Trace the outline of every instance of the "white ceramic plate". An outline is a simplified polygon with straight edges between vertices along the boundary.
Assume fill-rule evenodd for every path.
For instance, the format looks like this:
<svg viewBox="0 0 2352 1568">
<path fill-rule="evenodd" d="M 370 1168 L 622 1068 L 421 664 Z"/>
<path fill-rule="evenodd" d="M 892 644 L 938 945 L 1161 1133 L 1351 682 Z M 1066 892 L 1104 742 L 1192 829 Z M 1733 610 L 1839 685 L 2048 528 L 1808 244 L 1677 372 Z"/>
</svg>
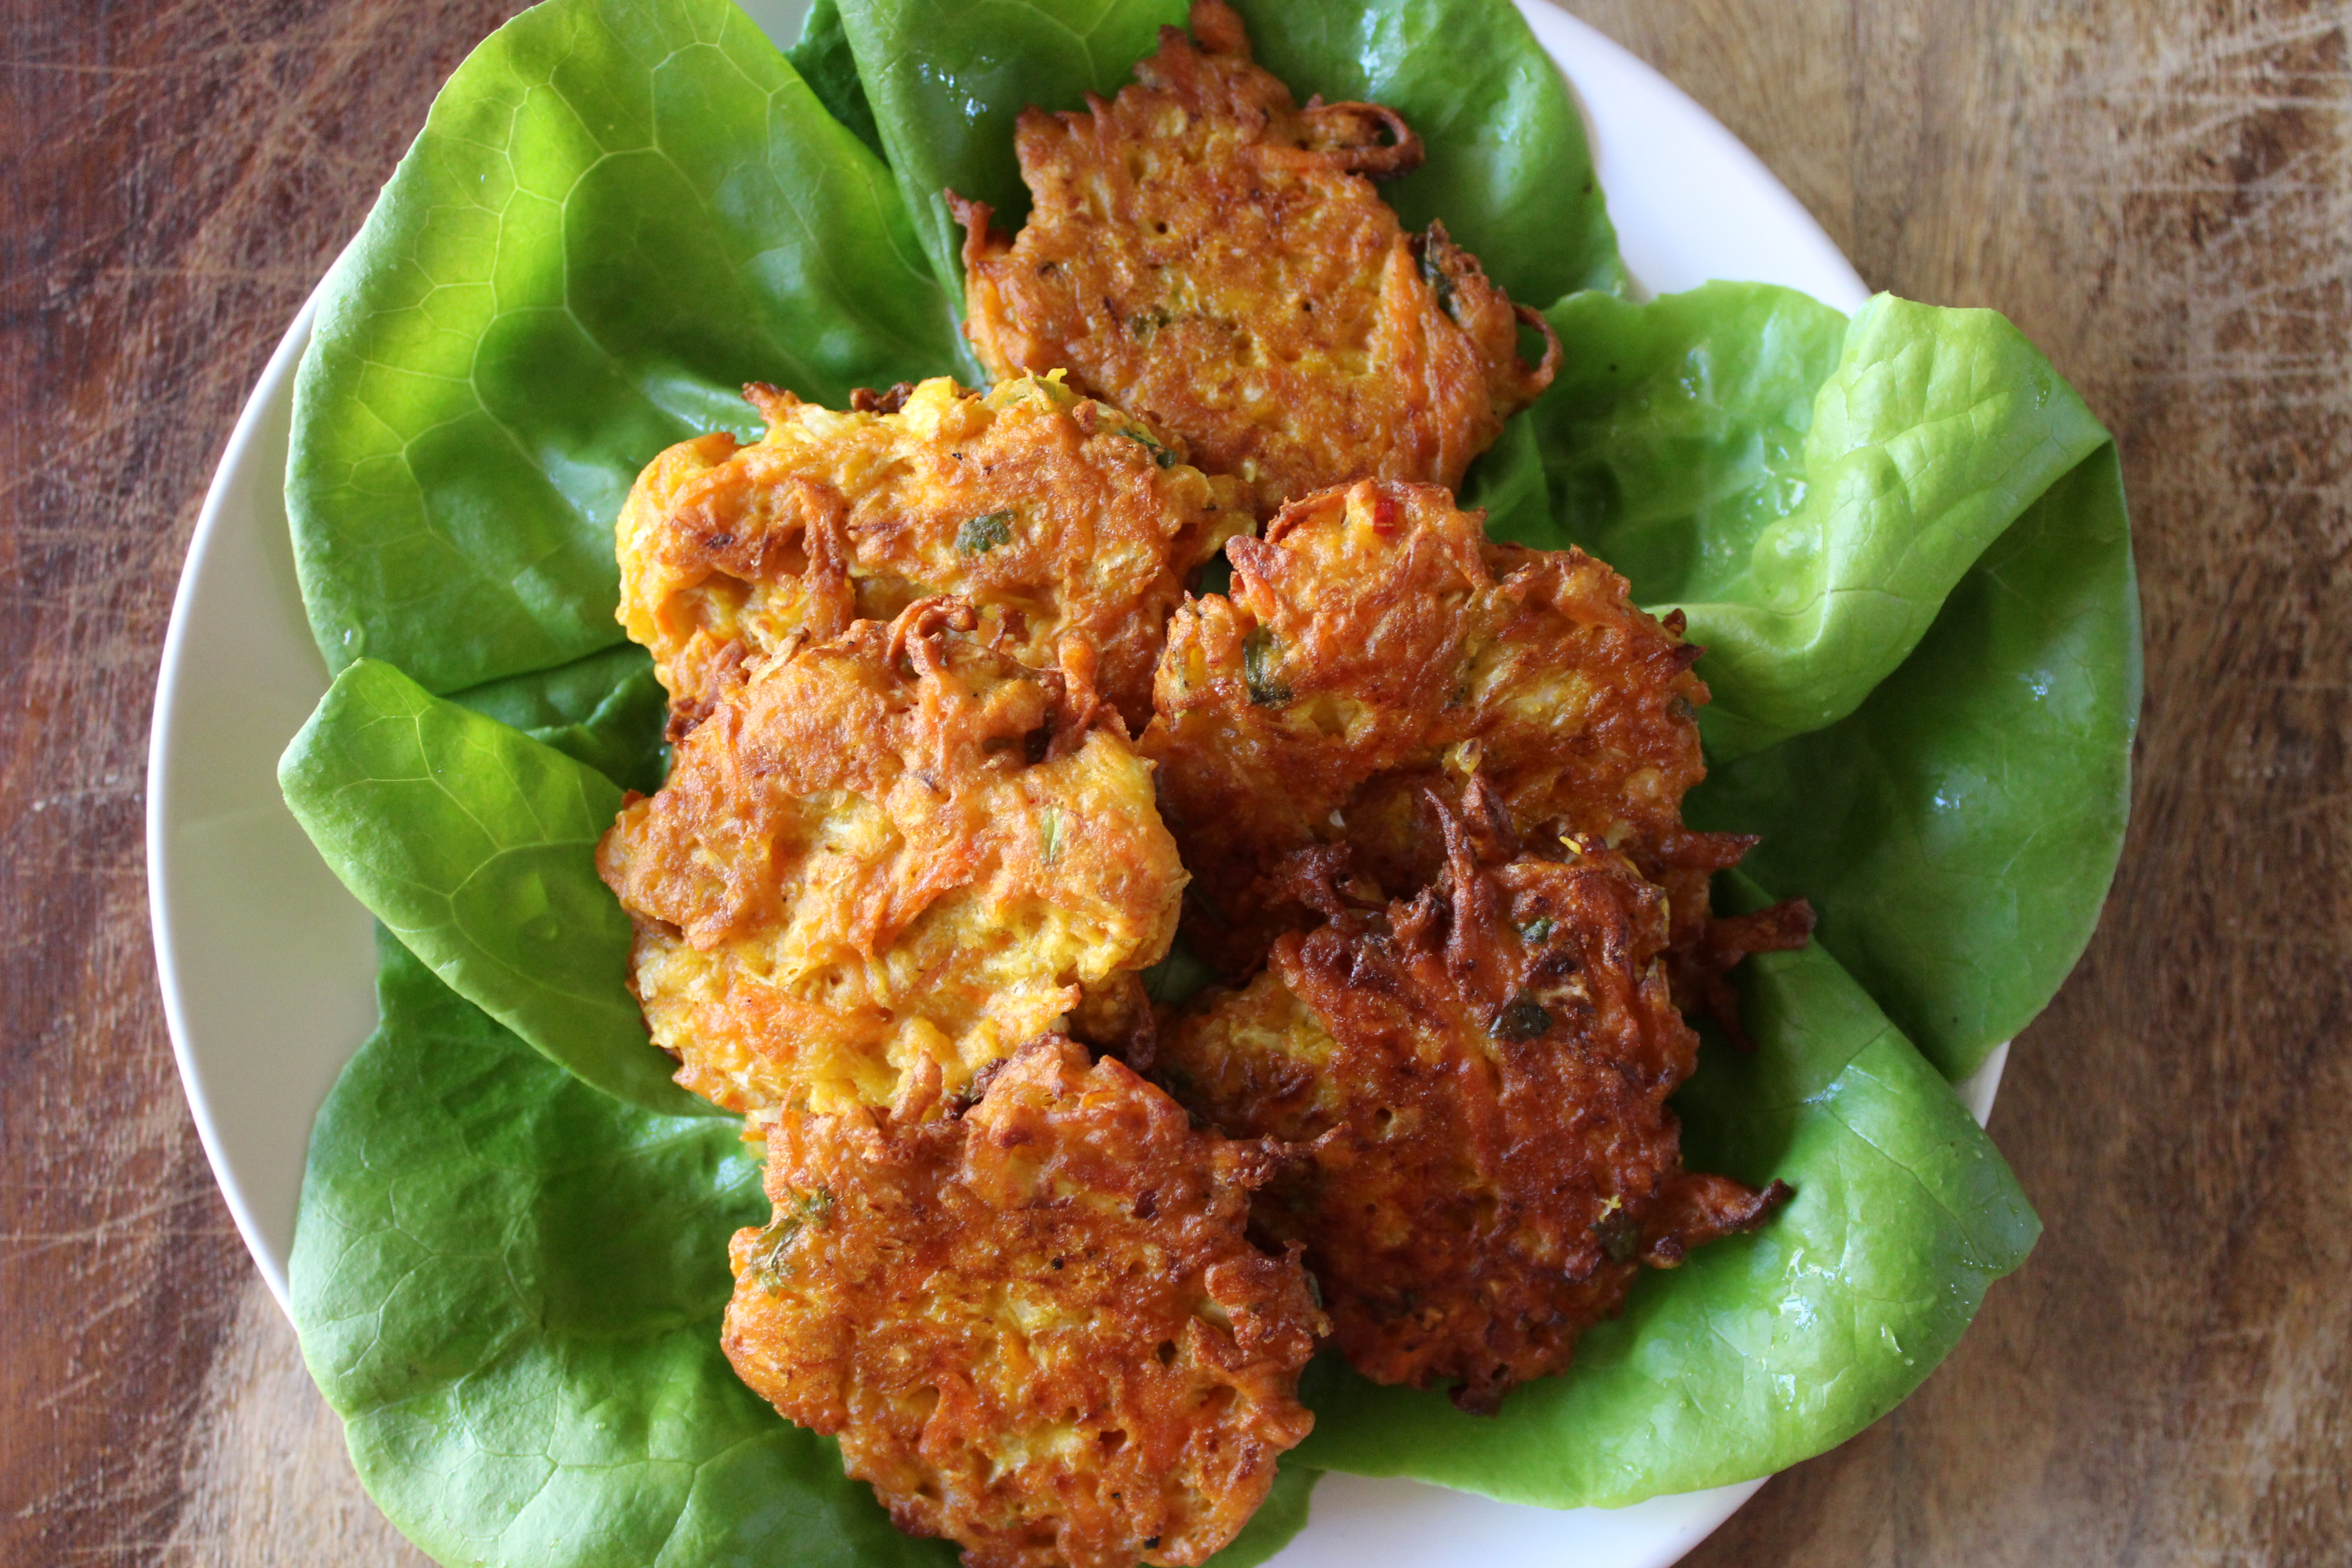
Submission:
<svg viewBox="0 0 2352 1568">
<path fill-rule="evenodd" d="M 312 1116 L 346 1059 L 374 1024 L 371 919 L 329 873 L 281 803 L 276 761 L 328 685 L 299 600 L 282 495 L 294 370 L 312 328 L 316 298 L 296 317 L 242 412 L 206 499 L 178 590 L 163 652 L 151 739 L 147 830 L 152 931 L 170 1036 L 196 1126 L 239 1231 L 280 1305 Z M 1658 74 L 1591 28 L 1540 0 L 1518 0 L 1540 40 L 1576 87 L 1625 261 L 1643 293 L 1672 292 L 1719 277 L 1785 283 L 1852 312 L 1868 291 L 1830 239 L 1748 150 Z M 1625 1510 L 1556 1511 L 1506 1504 L 1411 1482 L 1330 1475 L 1318 1486 L 1310 1525 L 1276 1561 L 1286 1568 L 1474 1563 L 1485 1568 L 1665 1568 L 1727 1518 L 1761 1482 L 1654 1500 Z M 746 8 L 774 37 L 794 39 L 808 0 L 747 0 Z M 1980 1121 L 1989 1110 L 2006 1047 L 1959 1090 Z"/>
</svg>

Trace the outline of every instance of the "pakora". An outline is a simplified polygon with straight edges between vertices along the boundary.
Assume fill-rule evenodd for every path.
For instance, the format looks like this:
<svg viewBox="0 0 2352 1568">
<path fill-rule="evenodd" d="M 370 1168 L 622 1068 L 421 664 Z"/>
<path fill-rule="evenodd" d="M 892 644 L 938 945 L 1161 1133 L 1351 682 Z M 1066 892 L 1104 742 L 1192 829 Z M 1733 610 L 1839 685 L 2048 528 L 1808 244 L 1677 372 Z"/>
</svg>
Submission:
<svg viewBox="0 0 2352 1568">
<path fill-rule="evenodd" d="M 1134 68 L 1138 83 L 1076 113 L 1027 110 L 1018 120 L 1014 143 L 1033 206 L 1017 239 L 992 229 L 988 205 L 948 198 L 964 226 L 968 334 L 992 376 L 1066 368 L 1075 385 L 1184 437 L 1202 468 L 1241 478 L 1261 519 L 1289 499 L 1365 475 L 1454 486 L 1513 412 L 1540 395 L 1556 372 L 1559 345 L 1538 312 L 1513 303 L 1438 224 L 1409 236 L 1371 184 L 1417 166 L 1423 144 L 1396 112 L 1374 104 L 1297 102 L 1282 81 L 1254 63 L 1240 17 L 1221 0 L 1195 0 L 1191 32 L 1163 27 L 1159 53 Z M 1519 357 L 1521 325 L 1541 334 L 1547 345 L 1534 366 Z"/>
<path fill-rule="evenodd" d="M 1662 963 L 1668 929 L 1664 895 L 1621 857 L 1595 844 L 1552 860 L 1517 852 L 1496 813 L 1484 864 L 1463 822 L 1439 805 L 1448 855 L 1440 880 L 1409 900 L 1369 907 L 1347 887 L 1344 849 L 1307 849 L 1285 868 L 1328 923 L 1276 942 L 1269 967 L 1243 991 L 1213 993 L 1162 1032 L 1157 1070 L 1188 1107 L 1227 1133 L 1308 1144 L 1311 1157 L 1260 1190 L 1255 1216 L 1267 1237 L 1304 1245 L 1344 1355 L 1373 1381 L 1423 1387 L 1451 1379 L 1458 1405 L 1489 1413 L 1516 1384 L 1567 1368 L 1582 1331 L 1617 1310 L 1641 1267 L 1674 1268 L 1692 1247 L 1758 1225 L 1789 1191 L 1684 1171 L 1669 1095 L 1694 1070 L 1698 1040 L 1674 1005 Z"/>
<path fill-rule="evenodd" d="M 937 1114 L 987 1068 L 1061 1021 L 1097 985 L 1125 995 L 1138 972 L 1166 953 L 1185 877 L 1154 804 L 1152 774 L 1094 688 L 1090 646 L 1068 637 L 1060 670 L 1033 671 L 983 643 L 969 605 L 936 598 L 785 653 L 734 684 L 677 747 L 668 784 L 627 805 L 598 848 L 598 868 L 636 923 L 633 980 L 655 1042 L 680 1058 L 679 1083 L 727 1109 L 891 1107 L 902 1118 Z"/>
<path fill-rule="evenodd" d="M 1187 604 L 1172 620 L 1154 695 L 1159 712 L 1139 746 L 1160 765 L 1161 805 L 1195 880 L 1187 897 L 1186 940 L 1233 980 L 1253 973 L 1276 936 L 1316 918 L 1268 877 L 1286 854 L 1318 844 L 1346 843 L 1357 868 L 1390 897 L 1407 897 L 1434 878 L 1445 852 L 1430 801 L 1460 802 L 1467 780 L 1483 779 L 1530 839 L 1587 838 L 1621 851 L 1669 897 L 1676 979 L 1686 1005 L 1728 1009 L 1720 971 L 1763 944 L 1800 945 L 1810 922 L 1799 909 L 1711 926 L 1709 877 L 1741 858 L 1753 838 L 1685 828 L 1680 803 L 1705 774 L 1696 710 L 1709 699 L 1677 614 L 1661 621 L 1632 605 L 1624 580 L 1580 551 L 1544 552 L 1488 541 L 1480 520 L 1435 488 L 1367 480 L 1290 503 L 1260 538 L 1232 541 L 1233 589 Z"/>
<path fill-rule="evenodd" d="M 1230 535 L 1254 524 L 1235 480 L 1208 477 L 1185 462 L 1182 440 L 1073 392 L 1056 378 L 1020 376 L 980 395 L 940 377 L 835 412 L 761 384 L 745 389 L 769 426 L 763 439 L 745 447 L 722 431 L 674 446 L 645 468 L 615 529 L 623 590 L 617 616 L 632 638 L 651 650 L 683 730 L 701 718 L 738 662 L 771 656 L 803 632 L 818 640 L 840 634 L 856 618 L 887 620 L 919 598 L 948 593 L 972 604 L 988 636 L 1021 662 L 1049 668 L 1062 637 L 1075 632 L 1095 647 L 1102 689 L 1135 726 L 1144 722 L 1163 623 L 1192 574 Z"/>
<path fill-rule="evenodd" d="M 1232 1540 L 1268 1492 L 1278 1456 L 1306 1436 L 1314 1418 L 1296 1399 L 1297 1380 L 1324 1327 L 1295 1252 L 1268 1256 L 1244 1237 L 1249 1195 L 1277 1163 L 1270 1146 L 1194 1130 L 1181 1108 L 1114 1059 L 1093 1064 L 1074 1041 L 1047 1037 L 1004 1063 L 961 1116 L 917 1125 L 779 1110 L 766 1124 L 770 1225 L 737 1233 L 730 1253 L 737 1281 L 721 1342 L 741 1378 L 793 1422 L 839 1438 L 847 1474 L 870 1483 L 901 1531 L 960 1542 L 969 1568 L 1128 1568 L 1131 1563 L 1197 1564 Z"/>
</svg>

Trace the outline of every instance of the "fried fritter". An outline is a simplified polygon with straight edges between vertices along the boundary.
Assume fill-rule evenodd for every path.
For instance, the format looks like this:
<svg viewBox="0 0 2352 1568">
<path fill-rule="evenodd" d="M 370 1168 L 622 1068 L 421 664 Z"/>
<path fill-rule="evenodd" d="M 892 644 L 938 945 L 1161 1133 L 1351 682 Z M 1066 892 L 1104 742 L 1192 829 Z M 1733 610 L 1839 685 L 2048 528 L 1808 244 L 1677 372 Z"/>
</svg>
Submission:
<svg viewBox="0 0 2352 1568">
<path fill-rule="evenodd" d="M 1017 240 L 991 230 L 988 205 L 948 198 L 964 226 L 968 334 L 993 376 L 1066 368 L 1077 386 L 1184 436 L 1202 468 L 1242 478 L 1265 518 L 1287 499 L 1365 475 L 1457 486 L 1469 461 L 1494 441 L 1506 417 L 1541 394 L 1556 371 L 1559 347 L 1539 313 L 1513 304 L 1439 226 L 1409 237 L 1370 183 L 1416 167 L 1422 144 L 1394 111 L 1371 104 L 1297 104 L 1283 82 L 1253 63 L 1241 19 L 1223 0 L 1194 0 L 1192 32 L 1163 27 L 1159 53 L 1136 66 L 1138 83 L 1079 113 L 1024 112 L 1014 143 L 1034 206 Z M 1549 347 L 1536 367 L 1518 358 L 1520 323 L 1542 331 Z"/>
<path fill-rule="evenodd" d="M 1050 1037 L 1029 1046 L 992 1077 L 979 1102 L 959 1118 L 910 1126 L 780 1111 L 767 1126 L 770 1226 L 739 1232 L 730 1249 L 737 1280 L 722 1344 L 743 1380 L 794 1423 L 839 1437 L 846 1472 L 869 1483 L 903 1531 L 959 1541 L 970 1568 L 1102 1568 L 1198 1563 L 1233 1539 L 1267 1493 L 1279 1455 L 1304 1438 L 1314 1419 L 1294 1394 L 1322 1324 L 1295 1254 L 1269 1257 L 1244 1238 L 1248 1198 L 1276 1163 L 1269 1147 L 1196 1131 L 1168 1096 L 1109 1058 L 1089 1068 L 1082 1047 Z"/>
<path fill-rule="evenodd" d="M 1552 842 L 1571 834 L 1619 849 L 1668 894 L 1685 1005 L 1722 998 L 1718 971 L 1699 972 L 1701 957 L 1724 966 L 1774 937 L 1768 921 L 1709 928 L 1708 878 L 1742 857 L 1753 838 L 1685 829 L 1680 802 L 1705 773 L 1695 710 L 1709 694 L 1689 668 L 1700 650 L 1682 639 L 1679 616 L 1660 622 L 1631 604 L 1624 580 L 1580 551 L 1543 552 L 1487 541 L 1480 521 L 1435 488 L 1366 480 L 1289 504 L 1259 540 L 1234 540 L 1232 597 L 1206 595 L 1175 616 L 1155 689 L 1159 714 L 1138 744 L 1160 765 L 1161 805 L 1196 882 L 1187 898 L 1186 939 L 1233 980 L 1253 973 L 1276 934 L 1311 924 L 1315 916 L 1266 876 L 1289 851 L 1339 841 L 1388 897 L 1407 897 L 1433 879 L 1444 854 L 1429 797 L 1458 802 L 1471 776 L 1492 785 L 1521 834 Z"/>
<path fill-rule="evenodd" d="M 762 384 L 745 389 L 769 425 L 762 440 L 744 447 L 722 431 L 677 445 L 656 458 L 637 479 L 615 530 L 623 590 L 618 616 L 633 639 L 649 648 L 685 728 L 703 714 L 737 660 L 772 654 L 800 632 L 832 637 L 858 617 L 887 620 L 920 597 L 950 593 L 975 605 L 990 636 L 1022 663 L 1050 668 L 1061 637 L 1076 632 L 1096 647 L 1103 689 L 1135 726 L 1148 718 L 1150 684 L 1165 620 L 1191 575 L 1234 532 L 1253 525 L 1237 484 L 1185 465 L 1181 442 L 1046 378 L 1018 377 L 979 395 L 940 377 L 835 413 Z"/>
<path fill-rule="evenodd" d="M 678 747 L 667 786 L 626 806 L 598 848 L 599 869 L 637 923 L 633 978 L 655 1041 L 683 1059 L 678 1082 L 730 1110 L 893 1105 L 900 1116 L 923 1116 L 1079 1005 L 1085 986 L 1126 993 L 1129 975 L 1165 954 L 1185 878 L 1154 803 L 1151 773 L 1093 690 L 1087 644 L 1071 637 L 1060 673 L 1028 670 L 969 634 L 977 618 L 969 606 L 943 598 L 919 602 L 888 625 L 870 621 L 776 658 L 731 689 Z"/>
<path fill-rule="evenodd" d="M 1694 1068 L 1697 1040 L 1674 1006 L 1660 961 L 1668 927 L 1662 895 L 1619 856 L 1595 846 L 1564 862 L 1521 856 L 1482 867 L 1461 824 L 1441 807 L 1450 854 L 1440 883 L 1384 908 L 1351 907 L 1318 876 L 1345 852 L 1306 850 L 1287 869 L 1336 918 L 1311 933 L 1282 936 L 1267 970 L 1242 992 L 1213 993 L 1162 1032 L 1157 1068 L 1188 1107 L 1227 1132 L 1311 1144 L 1311 1162 L 1279 1174 L 1257 1195 L 1255 1218 L 1272 1239 L 1304 1243 L 1345 1356 L 1372 1380 L 1423 1387 L 1451 1378 L 1457 1405 L 1491 1412 L 1515 1384 L 1566 1369 L 1582 1331 L 1617 1310 L 1641 1266 L 1673 1268 L 1692 1246 L 1757 1225 L 1787 1193 L 1682 1170 L 1677 1123 L 1664 1101 Z"/>
</svg>

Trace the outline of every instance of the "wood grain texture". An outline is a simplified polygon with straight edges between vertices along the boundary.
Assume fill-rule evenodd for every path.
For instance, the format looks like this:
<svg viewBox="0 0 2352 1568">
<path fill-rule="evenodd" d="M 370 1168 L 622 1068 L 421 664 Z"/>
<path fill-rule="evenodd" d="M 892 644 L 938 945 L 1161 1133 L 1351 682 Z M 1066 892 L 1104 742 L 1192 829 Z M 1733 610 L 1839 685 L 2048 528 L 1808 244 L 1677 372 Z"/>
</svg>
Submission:
<svg viewBox="0 0 2352 1568">
<path fill-rule="evenodd" d="M 2043 1245 L 1917 1397 L 1857 1440 L 1774 1481 L 1692 1564 L 2291 1564 L 2343 1563 L 2352 1525 L 2352 1053 L 2345 1026 L 2352 994 L 2352 616 L 2344 616 L 2352 513 L 2352 6 L 2210 0 L 1576 0 L 1575 7 L 1713 108 L 1816 212 L 1871 283 L 1923 300 L 2002 308 L 2046 349 L 2121 437 L 2146 600 L 2149 678 L 2132 839 L 2105 923 L 2081 971 L 2017 1047 L 1993 1129 L 2049 1224 Z M 359 1494 L 325 1413 L 215 1193 L 171 1070 L 147 943 L 139 820 L 147 710 L 170 593 L 209 470 L 267 352 L 419 123 L 433 88 L 504 8 L 457 0 L 164 0 L 139 8 L 5 0 L 0 47 L 0 1563 L 416 1565 Z"/>
<path fill-rule="evenodd" d="M 420 123 L 435 85 L 504 14 L 497 5 L 163 0 L 137 6 L 7 0 L 0 19 L 0 1563 L 10 1564 L 422 1563 L 359 1498 L 339 1443 L 219 1200 L 178 1089 L 161 1016 L 147 931 L 142 839 L 146 722 L 172 591 L 211 468 L 268 353 Z"/>
</svg>

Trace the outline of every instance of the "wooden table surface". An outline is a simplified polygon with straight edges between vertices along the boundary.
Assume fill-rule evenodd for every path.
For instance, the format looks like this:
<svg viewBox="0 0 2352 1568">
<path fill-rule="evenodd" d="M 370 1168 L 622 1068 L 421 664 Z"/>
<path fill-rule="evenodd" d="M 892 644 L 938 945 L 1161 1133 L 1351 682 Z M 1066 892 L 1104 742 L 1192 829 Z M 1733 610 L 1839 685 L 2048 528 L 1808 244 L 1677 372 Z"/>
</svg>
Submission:
<svg viewBox="0 0 2352 1568">
<path fill-rule="evenodd" d="M 2080 972 L 2017 1046 L 1992 1128 L 2048 1225 L 2040 1248 L 1916 1397 L 1862 1437 L 1780 1478 L 1689 1561 L 1699 1565 L 2341 1563 L 2352 1524 L 2352 1052 L 2346 1041 L 2352 978 L 2352 616 L 2342 614 L 2352 554 L 2352 7 L 2263 0 L 1578 0 L 1577 8 L 1711 107 L 1810 205 L 1874 286 L 1937 303 L 1998 306 L 2042 345 L 2121 438 L 2145 597 L 2148 683 L 2130 843 L 2104 925 Z M 0 1563 L 409 1565 L 425 1562 L 374 1515 L 214 1187 L 172 1067 L 147 934 L 142 826 L 148 709 L 173 587 L 209 472 L 264 357 L 418 126 L 435 86 L 503 12 L 494 0 L 156 0 L 139 5 L 5 0 L 0 44 Z"/>
</svg>

